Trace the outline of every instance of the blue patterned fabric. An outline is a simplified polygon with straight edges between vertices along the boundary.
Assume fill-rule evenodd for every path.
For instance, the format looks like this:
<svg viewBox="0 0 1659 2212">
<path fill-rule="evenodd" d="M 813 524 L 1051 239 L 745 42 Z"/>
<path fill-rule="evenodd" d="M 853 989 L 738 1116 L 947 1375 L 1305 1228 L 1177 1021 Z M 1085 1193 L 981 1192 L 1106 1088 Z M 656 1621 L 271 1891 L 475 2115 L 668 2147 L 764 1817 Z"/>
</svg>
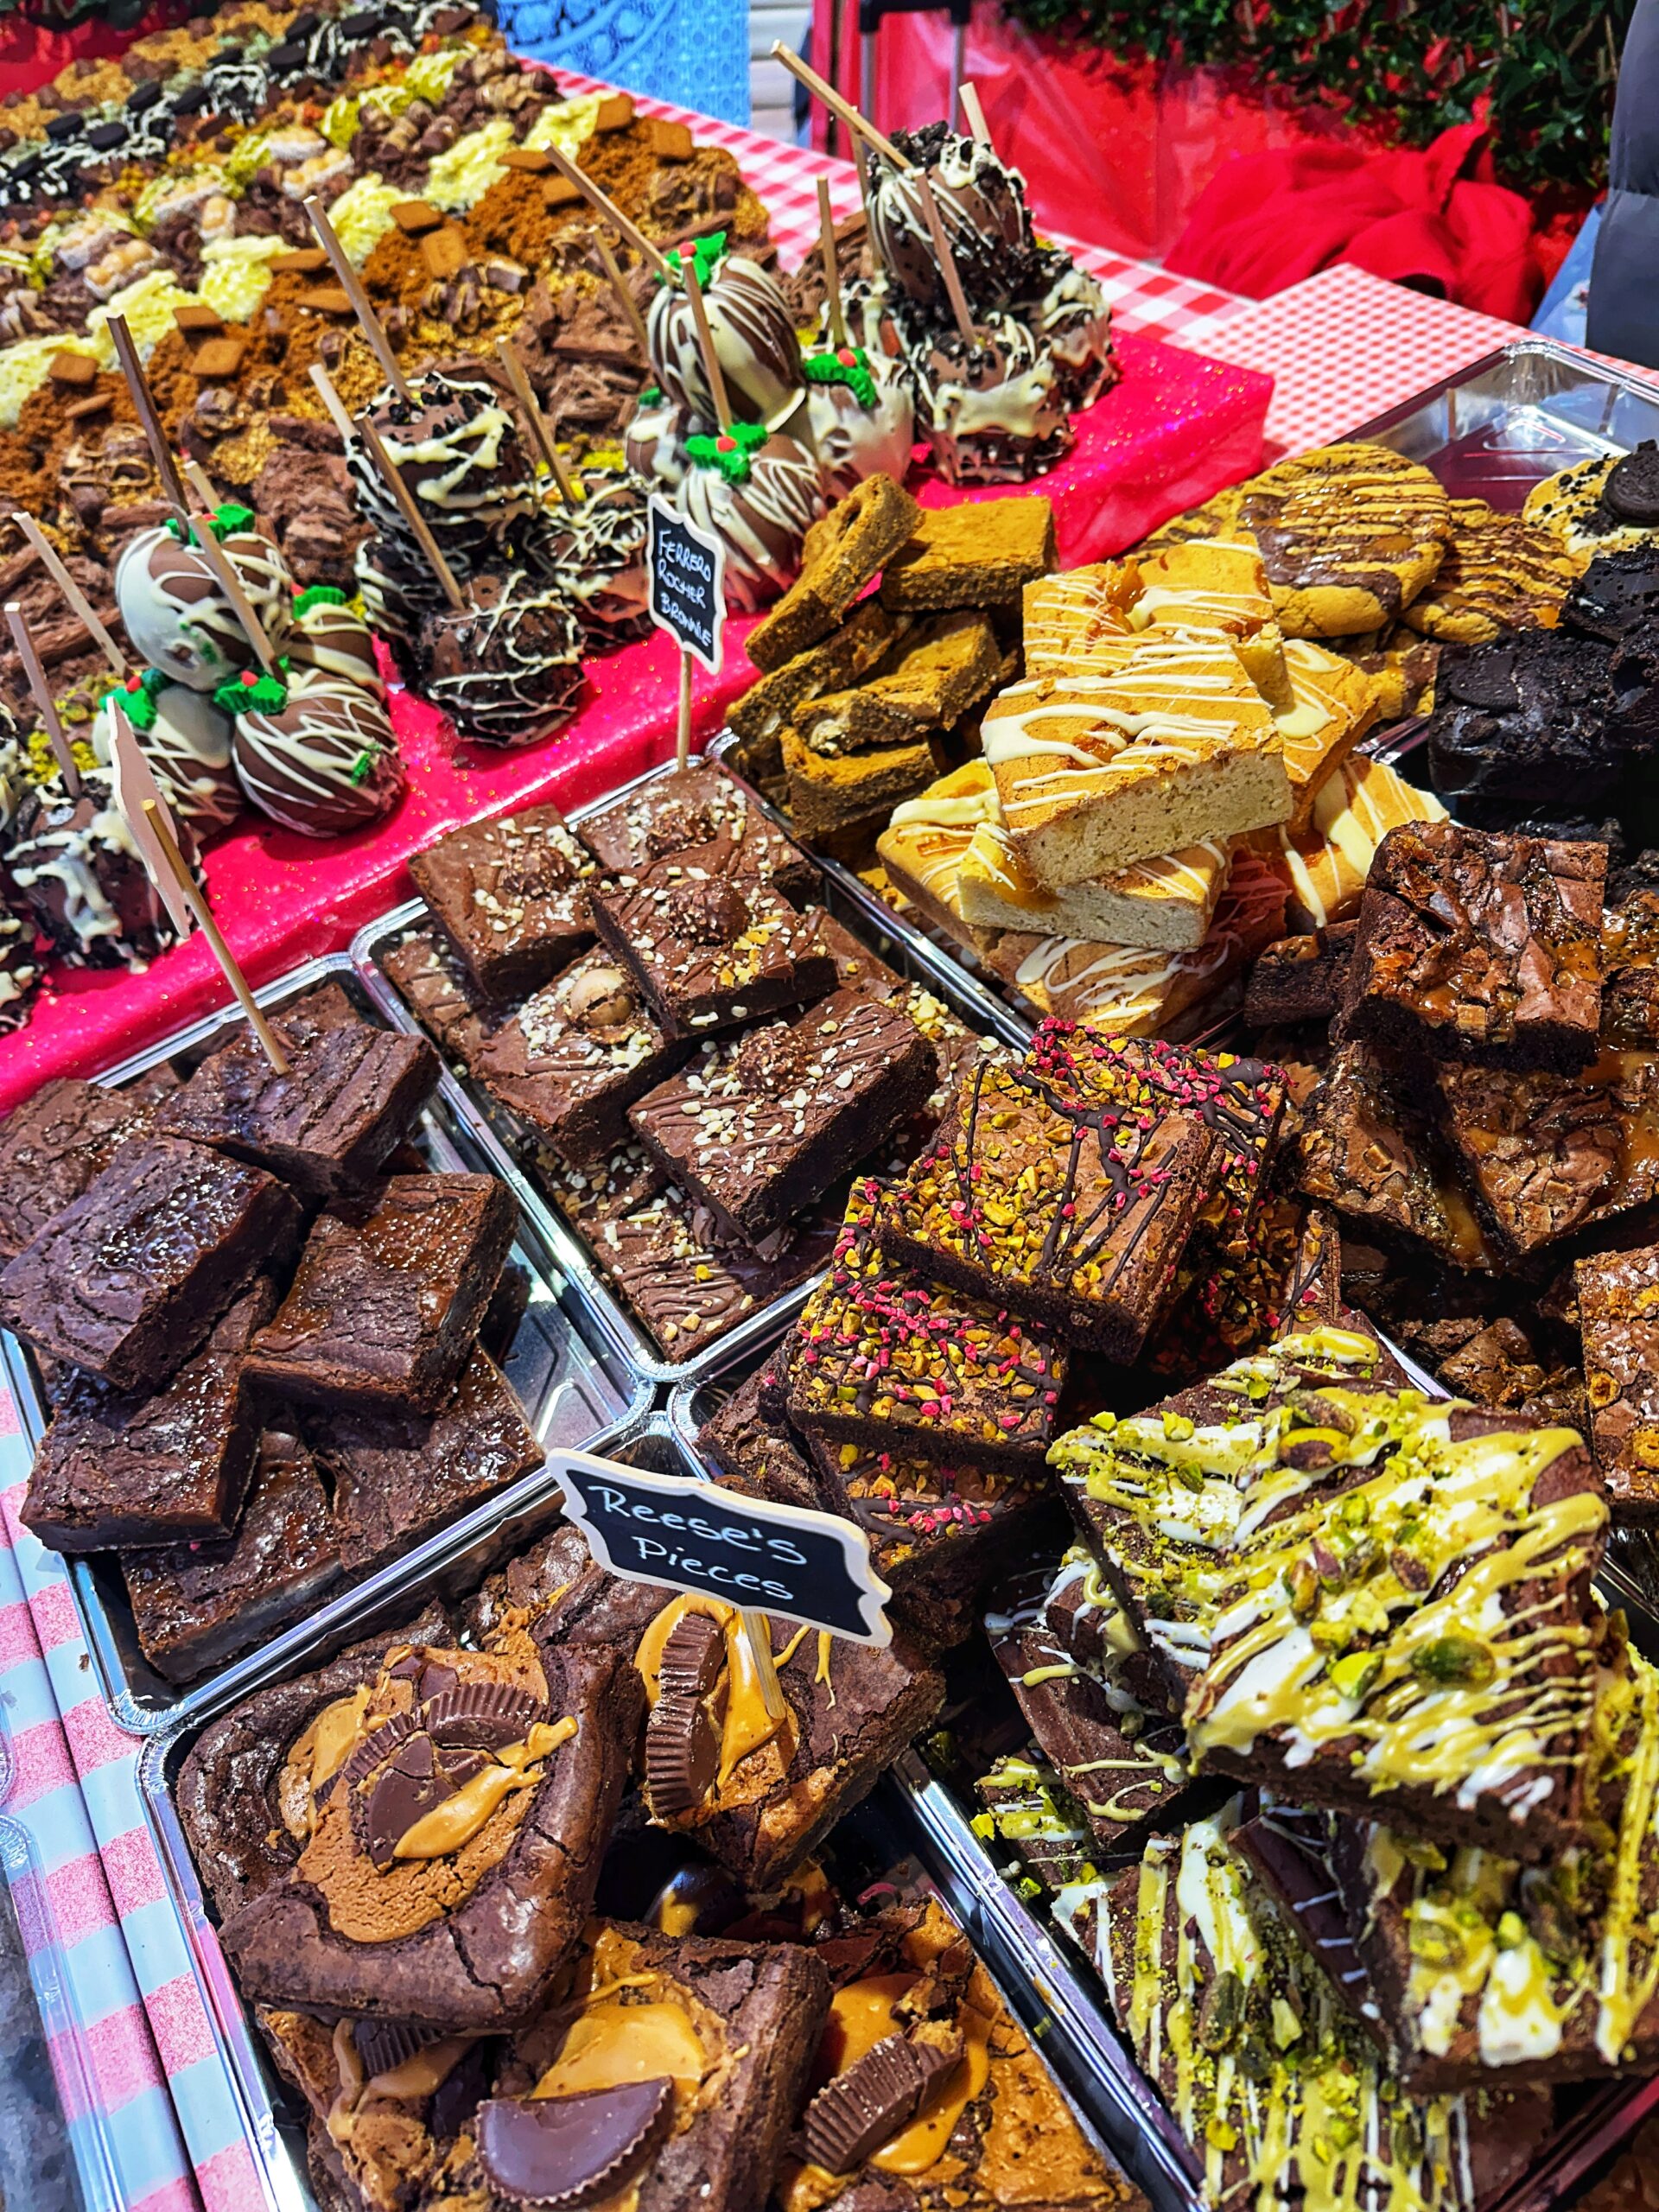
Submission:
<svg viewBox="0 0 1659 2212">
<path fill-rule="evenodd" d="M 621 86 L 741 124 L 749 121 L 747 0 L 499 0 L 499 19 L 508 44 L 519 54 L 602 79 Z"/>
</svg>

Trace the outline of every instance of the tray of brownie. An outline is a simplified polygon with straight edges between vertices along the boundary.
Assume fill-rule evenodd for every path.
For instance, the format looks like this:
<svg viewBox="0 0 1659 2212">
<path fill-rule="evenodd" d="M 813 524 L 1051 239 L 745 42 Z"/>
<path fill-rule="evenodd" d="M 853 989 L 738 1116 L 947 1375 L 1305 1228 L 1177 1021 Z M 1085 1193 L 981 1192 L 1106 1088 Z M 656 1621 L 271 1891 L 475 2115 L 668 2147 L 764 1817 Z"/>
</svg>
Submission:
<svg viewBox="0 0 1659 2212">
<path fill-rule="evenodd" d="M 721 1344 L 775 1336 L 829 1258 L 850 1169 L 870 1158 L 909 1157 L 929 1136 L 957 1066 L 1021 1027 L 955 965 L 773 827 L 741 784 L 715 766 L 656 770 L 569 818 L 548 806 L 452 832 L 411 863 L 423 897 L 359 932 L 352 950 L 360 976 L 389 1019 L 430 1039 L 452 1062 L 497 1162 L 619 1348 L 639 1374 L 669 1382 L 701 1371 Z"/>
<path fill-rule="evenodd" d="M 309 1669 L 268 1667 L 259 1685 L 145 1746 L 139 1775 L 145 1808 L 267 2204 L 287 2207 L 621 2202 L 757 2212 L 770 2200 L 815 2208 L 842 2196 L 979 2212 L 1031 2203 L 1101 2212 L 1139 2201 L 1106 2148 L 1073 2115 L 1015 2011 L 1042 2018 L 1035 1992 L 996 1985 L 1001 1955 L 978 1897 L 884 1768 L 941 1706 L 939 1671 L 902 1635 L 881 1649 L 772 1628 L 783 1714 L 767 1713 L 740 1621 L 723 1607 L 610 1579 L 545 1498 L 517 1516 L 512 1555 L 460 1554 L 359 1611 L 342 1649 Z M 687 1471 L 687 1459 L 658 1415 L 617 1456 L 664 1471 Z"/>
<path fill-rule="evenodd" d="M 470 1113 L 429 1046 L 385 1025 L 345 954 L 311 963 L 257 994 L 291 1068 L 278 1079 L 239 1014 L 206 1020 L 93 1081 L 50 1083 L 0 1128 L 0 1345 L 35 1457 L 22 1519 L 64 1556 L 100 1687 L 124 1726 L 153 1731 L 254 1676 L 264 1646 L 296 1656 L 327 1637 L 334 1620 L 452 1541 L 480 1535 L 538 1483 L 548 1449 L 606 1445 L 646 1410 L 651 1389 L 626 1368 L 472 1135 Z"/>
</svg>

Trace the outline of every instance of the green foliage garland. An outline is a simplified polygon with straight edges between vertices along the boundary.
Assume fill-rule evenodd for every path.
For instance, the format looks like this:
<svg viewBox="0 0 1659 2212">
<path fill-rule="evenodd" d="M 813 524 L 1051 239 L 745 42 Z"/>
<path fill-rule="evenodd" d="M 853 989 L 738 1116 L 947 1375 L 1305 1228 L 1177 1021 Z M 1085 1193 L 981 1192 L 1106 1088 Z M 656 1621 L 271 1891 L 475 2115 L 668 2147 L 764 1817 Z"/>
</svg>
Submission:
<svg viewBox="0 0 1659 2212">
<path fill-rule="evenodd" d="M 1406 143 L 1422 144 L 1448 125 L 1478 118 L 1491 123 L 1495 160 L 1504 180 L 1526 189 L 1553 184 L 1598 188 L 1604 181 L 1617 65 L 1636 0 L 1351 0 L 1334 9 L 1314 0 L 1003 0 L 1008 14 L 1033 29 L 1068 34 L 1128 58 L 1139 54 L 1199 64 L 1243 64 L 1258 78 L 1310 99 L 1335 95 L 1358 120 L 1387 120 Z"/>
</svg>

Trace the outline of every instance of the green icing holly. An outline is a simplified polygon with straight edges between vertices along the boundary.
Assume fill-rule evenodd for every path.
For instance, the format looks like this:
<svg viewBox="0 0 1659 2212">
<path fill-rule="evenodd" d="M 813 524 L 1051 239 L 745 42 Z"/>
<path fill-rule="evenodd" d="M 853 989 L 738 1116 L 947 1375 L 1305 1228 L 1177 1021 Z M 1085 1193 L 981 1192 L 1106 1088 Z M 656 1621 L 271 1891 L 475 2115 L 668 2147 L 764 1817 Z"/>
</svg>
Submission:
<svg viewBox="0 0 1659 2212">
<path fill-rule="evenodd" d="M 694 435 L 686 440 L 687 454 L 696 466 L 716 470 L 728 484 L 741 485 L 747 482 L 753 472 L 752 454 L 766 443 L 770 433 L 764 424 L 734 423 L 729 430 L 716 436 Z"/>
<path fill-rule="evenodd" d="M 723 230 L 688 242 L 699 289 L 706 289 L 727 249 L 728 232 Z M 668 250 L 664 257 L 668 270 L 668 280 L 677 276 L 683 277 L 687 247 L 683 245 Z"/>
<path fill-rule="evenodd" d="M 120 705 L 134 729 L 146 734 L 155 727 L 158 713 L 157 702 L 163 692 L 173 687 L 175 680 L 161 671 L 146 666 L 127 677 L 123 684 L 112 687 L 105 696 L 100 709 L 107 712 L 112 702 Z"/>
<path fill-rule="evenodd" d="M 289 689 L 284 678 L 251 669 L 242 671 L 217 687 L 213 695 L 215 704 L 224 712 L 232 716 L 255 712 L 280 712 L 288 705 Z M 277 664 L 285 675 L 290 664 L 286 655 Z"/>
<path fill-rule="evenodd" d="M 340 588 L 318 583 L 305 589 L 295 597 L 292 607 L 293 617 L 297 620 L 318 606 L 342 607 L 346 602 L 346 594 Z"/>
<path fill-rule="evenodd" d="M 804 377 L 810 384 L 842 385 L 849 389 L 860 406 L 868 410 L 875 408 L 879 391 L 864 349 L 844 347 L 837 350 L 808 356 L 803 362 Z"/>
<path fill-rule="evenodd" d="M 220 505 L 207 521 L 216 540 L 221 543 L 228 537 L 251 530 L 256 520 L 254 510 L 238 503 L 226 502 Z M 181 543 L 194 545 L 199 543 L 195 525 L 187 524 L 176 516 L 168 516 L 163 526 Z"/>
</svg>

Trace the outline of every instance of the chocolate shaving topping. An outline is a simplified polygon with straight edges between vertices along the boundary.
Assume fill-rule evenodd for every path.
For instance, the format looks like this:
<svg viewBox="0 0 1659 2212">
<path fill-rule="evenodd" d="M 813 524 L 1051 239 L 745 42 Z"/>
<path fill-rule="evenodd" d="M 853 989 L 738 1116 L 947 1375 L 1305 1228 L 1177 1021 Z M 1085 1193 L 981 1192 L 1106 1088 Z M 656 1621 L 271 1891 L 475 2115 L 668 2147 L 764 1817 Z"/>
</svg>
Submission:
<svg viewBox="0 0 1659 2212">
<path fill-rule="evenodd" d="M 504 1682 L 457 1682 L 452 1675 L 451 1683 L 427 1700 L 421 1709 L 421 1724 L 442 1745 L 496 1749 L 524 1739 L 531 1726 L 543 1716 L 545 1708 L 528 1693 Z"/>
<path fill-rule="evenodd" d="M 672 2082 L 662 2077 L 546 2099 L 490 2099 L 479 2107 L 474 2132 L 479 2163 L 494 2191 L 519 2203 L 574 2208 L 613 2195 L 641 2173 L 670 2130 L 673 2107 Z"/>
<path fill-rule="evenodd" d="M 393 2070 L 429 2044 L 442 2039 L 443 2031 L 404 2022 L 359 2020 L 353 2024 L 353 2038 L 365 2076 L 371 2080 Z"/>
<path fill-rule="evenodd" d="M 915 2116 L 932 2084 L 957 2063 L 957 2056 L 931 2044 L 913 2042 L 897 2033 L 884 2039 L 817 2094 L 804 2115 L 803 2133 L 808 2159 L 833 2175 L 852 2173 Z"/>
<path fill-rule="evenodd" d="M 724 1634 L 719 1624 L 709 1615 L 692 1612 L 683 1618 L 666 1639 L 659 1659 L 659 1684 L 664 1696 L 701 1698 L 713 1691 L 724 1662 Z"/>
<path fill-rule="evenodd" d="M 704 1703 L 694 1697 L 663 1695 L 653 1707 L 646 1731 L 645 1764 L 645 1790 L 652 1815 L 661 1820 L 692 1811 L 701 1804 L 715 1777 L 719 1756 L 719 1741 Z"/>
<path fill-rule="evenodd" d="M 460 1675 L 454 1669 L 445 1662 L 433 1661 L 426 1663 L 420 1669 L 416 1693 L 417 1702 L 423 1703 L 454 1688 L 460 1681 Z"/>
</svg>

